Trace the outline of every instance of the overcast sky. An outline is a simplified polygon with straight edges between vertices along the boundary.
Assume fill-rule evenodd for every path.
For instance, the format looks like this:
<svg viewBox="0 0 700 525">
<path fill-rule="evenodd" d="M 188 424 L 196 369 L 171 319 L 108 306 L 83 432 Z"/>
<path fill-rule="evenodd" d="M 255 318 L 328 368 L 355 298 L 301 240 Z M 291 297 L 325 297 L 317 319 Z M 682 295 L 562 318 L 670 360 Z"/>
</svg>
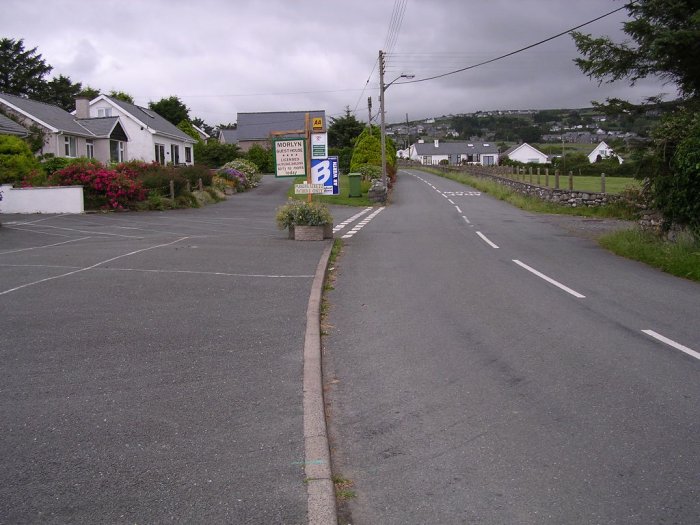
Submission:
<svg viewBox="0 0 700 525">
<path fill-rule="evenodd" d="M 402 74 L 416 74 L 415 80 L 459 69 L 515 50 L 557 34 L 622 6 L 622 0 L 407 0 L 399 33 L 389 31 L 396 4 L 394 0 L 27 0 L 1 0 L 0 37 L 24 39 L 26 49 L 36 47 L 56 74 L 107 92 L 113 89 L 131 94 L 140 106 L 175 94 L 189 107 L 191 117 L 200 117 L 211 125 L 234 122 L 238 112 L 324 109 L 329 116 L 341 116 L 348 105 L 360 120 L 367 121 L 367 97 L 372 96 L 375 114 L 379 109 L 377 57 L 380 49 L 387 51 L 387 37 L 393 34 L 395 42 L 387 63 L 386 84 Z M 612 96 L 635 101 L 663 92 L 673 99 L 676 89 L 653 80 L 640 82 L 632 89 L 627 82 L 600 85 L 584 76 L 572 61 L 578 54 L 569 35 L 494 63 L 437 80 L 392 86 L 386 92 L 387 123 L 444 115 L 496 109 L 536 109 L 584 107 Z M 624 11 L 582 28 L 584 32 L 624 40 L 621 26 L 625 19 Z"/>
</svg>

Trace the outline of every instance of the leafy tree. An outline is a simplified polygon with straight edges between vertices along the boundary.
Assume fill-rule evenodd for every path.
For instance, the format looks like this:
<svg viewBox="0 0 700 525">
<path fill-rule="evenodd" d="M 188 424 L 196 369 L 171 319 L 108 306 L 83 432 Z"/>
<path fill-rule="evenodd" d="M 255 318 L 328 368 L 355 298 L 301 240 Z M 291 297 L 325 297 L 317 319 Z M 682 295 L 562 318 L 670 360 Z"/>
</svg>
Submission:
<svg viewBox="0 0 700 525">
<path fill-rule="evenodd" d="M 572 33 L 576 45 L 583 57 L 574 60 L 585 74 L 602 82 L 606 80 L 610 82 L 626 78 L 634 85 L 636 81 L 653 75 L 676 83 L 687 98 L 700 95 L 700 64 L 697 59 L 700 54 L 700 7 L 697 0 L 638 0 L 625 5 L 631 19 L 623 24 L 623 31 L 630 36 L 636 45 L 628 43 L 616 44 L 607 37 L 594 38 L 579 32 Z"/>
<path fill-rule="evenodd" d="M 82 90 L 82 83 L 73 83 L 70 78 L 60 74 L 59 76 L 46 83 L 38 99 L 44 102 L 58 106 L 67 111 L 72 111 L 75 107 L 75 99 Z"/>
<path fill-rule="evenodd" d="M 344 148 L 353 146 L 357 138 L 365 128 L 364 124 L 357 120 L 355 116 L 351 114 L 349 107 L 346 107 L 346 112 L 344 116 L 339 118 L 330 117 L 331 123 L 328 128 L 328 137 L 329 147 L 334 148 Z"/>
<path fill-rule="evenodd" d="M 667 228 L 674 224 L 686 225 L 700 237 L 700 170 L 693 149 L 700 146 L 700 124 L 697 117 L 700 106 L 700 62 L 696 59 L 700 53 L 700 6 L 696 0 L 638 0 L 625 5 L 631 19 L 623 25 L 624 32 L 631 37 L 632 43 L 615 44 L 608 37 L 596 38 L 579 33 L 573 33 L 574 40 L 583 57 L 575 61 L 585 74 L 602 82 L 627 78 L 633 85 L 638 80 L 652 76 L 676 83 L 683 98 L 677 110 L 662 119 L 662 123 L 652 132 L 652 143 L 641 152 L 640 175 L 645 178 L 645 193 L 652 205 L 662 213 Z"/>
<path fill-rule="evenodd" d="M 246 155 L 247 159 L 256 165 L 261 173 L 275 173 L 275 168 L 273 154 L 271 148 L 265 148 L 258 144 L 254 144 L 248 151 Z"/>
<path fill-rule="evenodd" d="M 359 167 L 365 164 L 369 164 L 381 167 L 381 140 L 380 129 L 375 127 L 371 131 L 365 128 L 356 140 L 350 164 L 350 171 L 353 172 L 359 171 Z M 390 137 L 386 137 L 385 149 L 387 166 L 395 167 L 396 161 L 396 150 L 393 141 Z"/>
<path fill-rule="evenodd" d="M 201 138 L 199 134 L 192 125 L 192 123 L 187 120 L 183 120 L 176 125 L 179 129 L 193 138 L 198 142 L 201 142 Z"/>
<path fill-rule="evenodd" d="M 0 41 L 0 92 L 31 98 L 37 98 L 42 92 L 46 84 L 44 78 L 53 68 L 44 61 L 41 54 L 37 53 L 37 47 L 25 51 L 23 39 L 16 40 L 3 37 Z"/>
<path fill-rule="evenodd" d="M 201 142 L 195 143 L 194 147 L 195 163 L 204 165 L 210 168 L 218 168 L 242 155 L 238 146 L 234 144 L 223 144 L 213 139 L 207 143 Z"/>
<path fill-rule="evenodd" d="M 0 183 L 10 183 L 18 181 L 27 176 L 33 171 L 41 169 L 39 162 L 35 157 L 26 142 L 17 137 L 9 135 L 0 135 Z"/>
<path fill-rule="evenodd" d="M 78 95 L 81 96 L 85 97 L 92 100 L 93 99 L 100 95 L 100 90 L 93 88 L 89 86 L 87 86 L 82 89 Z"/>
<path fill-rule="evenodd" d="M 109 92 L 109 96 L 118 100 L 120 100 L 129 103 L 134 104 L 134 99 L 132 96 L 125 92 L 121 91 L 112 90 Z"/>
<path fill-rule="evenodd" d="M 154 111 L 167 120 L 175 125 L 184 120 L 189 120 L 189 110 L 185 104 L 176 96 L 171 96 L 167 98 L 163 98 L 157 102 L 149 102 L 149 108 Z"/>
<path fill-rule="evenodd" d="M 204 131 L 212 137 L 216 135 L 215 130 L 212 126 L 209 125 L 202 119 L 198 117 L 191 120 L 192 124 L 193 124 Z"/>
</svg>

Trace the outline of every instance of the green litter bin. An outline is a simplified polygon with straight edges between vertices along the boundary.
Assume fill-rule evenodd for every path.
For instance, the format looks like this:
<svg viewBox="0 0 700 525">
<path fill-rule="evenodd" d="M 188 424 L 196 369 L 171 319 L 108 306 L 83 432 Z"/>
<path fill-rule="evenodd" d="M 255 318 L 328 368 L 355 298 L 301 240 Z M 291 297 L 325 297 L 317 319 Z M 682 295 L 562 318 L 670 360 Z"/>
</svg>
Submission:
<svg viewBox="0 0 700 525">
<path fill-rule="evenodd" d="M 351 173 L 348 175 L 349 183 L 349 197 L 361 197 L 361 173 Z"/>
</svg>

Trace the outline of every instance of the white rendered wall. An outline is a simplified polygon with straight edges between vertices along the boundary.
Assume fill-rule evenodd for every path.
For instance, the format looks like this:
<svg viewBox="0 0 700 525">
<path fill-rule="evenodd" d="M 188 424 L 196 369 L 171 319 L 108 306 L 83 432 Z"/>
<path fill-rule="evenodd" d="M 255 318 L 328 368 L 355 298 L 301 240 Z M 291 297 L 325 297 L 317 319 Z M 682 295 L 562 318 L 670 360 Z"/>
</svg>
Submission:
<svg viewBox="0 0 700 525">
<path fill-rule="evenodd" d="M 49 187 L 25 188 L 14 188 L 10 185 L 1 185 L 2 197 L 0 204 L 0 213 L 5 214 L 57 213 L 65 213 L 78 214 L 84 213 L 83 186 Z"/>
</svg>

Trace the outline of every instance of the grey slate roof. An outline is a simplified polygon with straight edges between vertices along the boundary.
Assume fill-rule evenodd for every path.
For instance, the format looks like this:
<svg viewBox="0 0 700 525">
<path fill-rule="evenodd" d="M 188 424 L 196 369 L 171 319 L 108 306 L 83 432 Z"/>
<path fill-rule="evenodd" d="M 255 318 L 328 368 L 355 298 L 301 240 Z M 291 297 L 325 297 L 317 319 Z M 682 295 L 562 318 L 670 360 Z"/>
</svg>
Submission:
<svg viewBox="0 0 700 525">
<path fill-rule="evenodd" d="M 81 125 L 87 129 L 97 137 L 104 138 L 110 137 L 112 131 L 119 121 L 119 117 L 97 117 L 99 118 L 80 119 L 76 119 Z"/>
<path fill-rule="evenodd" d="M 66 132 L 72 135 L 88 137 L 94 136 L 89 131 L 78 123 L 73 115 L 57 106 L 24 98 L 18 96 L 0 93 L 0 104 L 4 101 L 31 116 L 33 120 L 42 122 L 55 130 Z"/>
<path fill-rule="evenodd" d="M 219 132 L 219 142 L 227 144 L 238 144 L 238 129 L 221 129 Z"/>
<path fill-rule="evenodd" d="M 153 111 L 112 97 L 106 97 L 122 109 L 160 134 L 167 135 L 176 138 L 185 142 L 194 143 L 195 139 L 182 131 L 170 122 Z"/>
<path fill-rule="evenodd" d="M 0 114 L 0 134 L 9 134 L 21 136 L 25 136 L 29 133 L 27 129 L 22 126 L 4 115 Z"/>
<path fill-rule="evenodd" d="M 237 118 L 237 123 L 238 141 L 265 140 L 270 138 L 270 132 L 275 131 L 303 130 L 305 125 L 305 114 L 308 112 L 312 118 L 317 117 L 323 118 L 325 123 L 325 110 L 313 110 L 308 111 L 269 112 L 249 113 L 238 113 Z"/>
<path fill-rule="evenodd" d="M 438 147 L 435 147 L 434 142 L 416 143 L 416 153 L 421 156 L 434 155 L 453 155 L 486 154 L 498 154 L 498 145 L 490 143 L 464 142 L 447 142 L 439 141 Z"/>
</svg>

